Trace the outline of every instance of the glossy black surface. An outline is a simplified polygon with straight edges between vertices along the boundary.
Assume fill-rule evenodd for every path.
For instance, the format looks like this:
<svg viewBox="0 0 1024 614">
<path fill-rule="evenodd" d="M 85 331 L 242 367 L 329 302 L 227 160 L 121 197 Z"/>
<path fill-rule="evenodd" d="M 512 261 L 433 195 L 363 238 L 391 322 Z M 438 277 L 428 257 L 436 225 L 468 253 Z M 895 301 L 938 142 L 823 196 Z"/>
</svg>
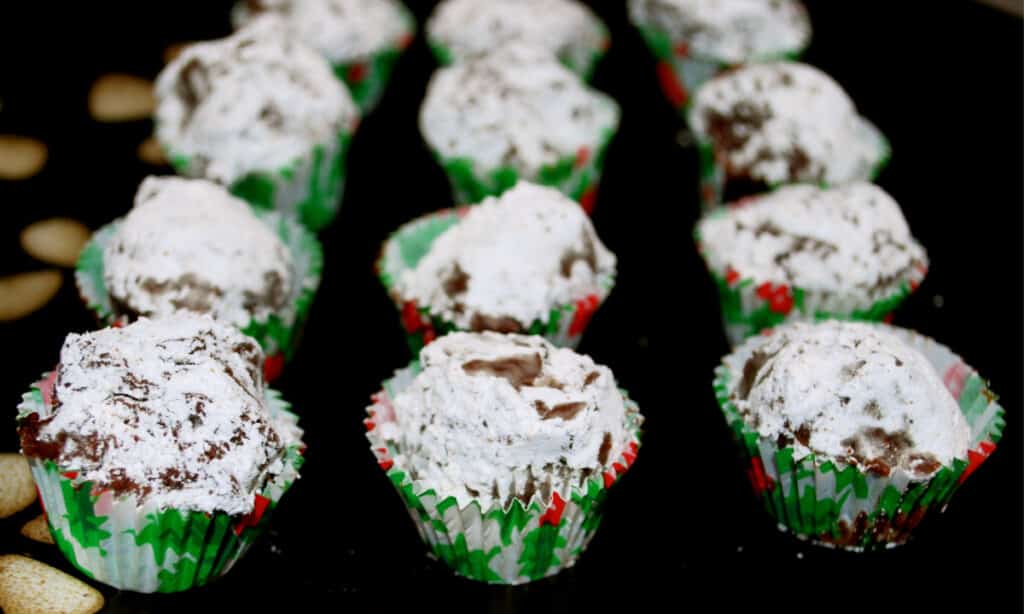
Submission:
<svg viewBox="0 0 1024 614">
<path fill-rule="evenodd" d="M 146 596 L 104 591 L 111 612 L 368 610 L 606 611 L 614 600 L 632 604 L 631 611 L 753 607 L 828 610 L 836 605 L 941 611 L 952 595 L 964 595 L 979 607 L 1021 610 L 1021 168 L 1021 21 L 971 2 L 811 2 L 815 37 L 806 59 L 831 73 L 891 140 L 895 156 L 879 182 L 901 202 L 915 234 L 930 251 L 932 272 L 895 319 L 948 344 L 991 381 L 1006 407 L 1009 427 L 997 452 L 954 498 L 947 512 L 929 517 L 909 546 L 865 556 L 822 550 L 780 534 L 752 496 L 710 389 L 711 371 L 726 350 L 714 289 L 693 247 L 690 232 L 697 215 L 695 152 L 676 144 L 681 124 L 659 92 L 652 61 L 617 1 L 594 3 L 612 30 L 613 46 L 596 74 L 595 85 L 617 98 L 624 109 L 622 129 L 611 148 L 594 220 L 602 239 L 620 258 L 619 284 L 590 327 L 580 349 L 611 367 L 648 417 L 646 440 L 633 470 L 612 492 L 602 526 L 577 567 L 553 579 L 516 589 L 487 587 L 454 577 L 442 566 L 429 560 L 399 500 L 367 449 L 361 421 L 369 393 L 409 358 L 395 313 L 370 269 L 380 242 L 397 225 L 419 214 L 452 205 L 446 180 L 419 139 L 416 113 L 434 63 L 420 36 L 400 63 L 382 105 L 362 125 L 351 152 L 347 192 L 339 220 L 322 235 L 326 252 L 325 274 L 300 353 L 278 385 L 301 414 L 309 449 L 303 478 L 282 503 L 270 534 L 222 581 L 184 595 Z M 129 209 L 137 183 L 152 169 L 136 159 L 135 147 L 152 130 L 148 122 L 100 125 L 88 117 L 85 96 L 94 77 L 113 70 L 155 76 L 165 44 L 227 34 L 227 2 L 6 4 L 1 8 L 0 131 L 36 136 L 50 144 L 50 162 L 41 174 L 26 182 L 0 184 L 0 274 L 40 267 L 17 247 L 18 230 L 35 219 L 68 214 L 95 228 Z M 3 359 L 0 394 L 9 416 L 0 432 L 0 450 L 15 450 L 14 406 L 33 378 L 55 364 L 64 334 L 93 325 L 69 280 L 54 303 L 22 321 L 0 325 Z M 53 548 L 35 545 L 16 534 L 29 512 L 0 523 L 0 552 L 26 552 L 68 568 Z M 422 21 L 432 3 L 409 0 Z"/>
</svg>

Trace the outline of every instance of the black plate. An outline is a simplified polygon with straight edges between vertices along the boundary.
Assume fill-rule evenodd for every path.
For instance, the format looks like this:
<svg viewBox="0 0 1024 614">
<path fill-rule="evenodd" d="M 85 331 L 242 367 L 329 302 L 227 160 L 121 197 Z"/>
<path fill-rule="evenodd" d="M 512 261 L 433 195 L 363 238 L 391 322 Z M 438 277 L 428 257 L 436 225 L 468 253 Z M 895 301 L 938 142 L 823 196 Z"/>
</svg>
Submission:
<svg viewBox="0 0 1024 614">
<path fill-rule="evenodd" d="M 1021 21 L 975 3 L 811 2 L 815 36 L 806 59 L 832 74 L 891 140 L 895 156 L 879 182 L 901 202 L 915 234 L 928 249 L 933 265 L 926 281 L 895 319 L 947 344 L 992 381 L 1007 410 L 1009 427 L 997 452 L 953 499 L 946 513 L 931 516 L 908 546 L 892 551 L 861 556 L 818 549 L 779 534 L 751 494 L 711 392 L 711 371 L 726 349 L 714 289 L 692 245 L 691 229 L 698 215 L 695 152 L 676 144 L 681 124 L 660 94 L 650 57 L 618 2 L 595 2 L 614 36 L 594 83 L 620 101 L 624 111 L 622 128 L 609 153 L 594 221 L 602 238 L 620 257 L 620 282 L 591 325 L 581 349 L 612 368 L 648 416 L 647 435 L 637 465 L 613 491 L 602 527 L 575 569 L 519 589 L 491 588 L 457 578 L 427 557 L 402 505 L 366 447 L 361 420 L 370 392 L 409 358 L 395 312 L 370 270 L 380 242 L 388 232 L 415 215 L 452 205 L 446 180 L 417 135 L 417 110 L 434 63 L 420 36 L 401 62 L 380 108 L 363 123 L 351 151 L 349 180 L 340 219 L 322 235 L 326 251 L 325 275 L 298 358 L 278 385 L 301 413 L 309 447 L 304 476 L 277 512 L 272 531 L 223 581 L 182 595 L 144 596 L 104 590 L 110 611 L 267 610 L 431 611 L 436 608 L 553 611 L 574 607 L 602 611 L 616 598 L 647 611 L 663 597 L 674 609 L 708 603 L 731 609 L 746 604 L 827 610 L 834 605 L 941 608 L 953 594 L 969 595 L 977 608 L 1020 598 L 1021 564 L 1021 120 Z M 50 160 L 43 173 L 26 182 L 0 184 L 0 274 L 42 267 L 20 251 L 16 236 L 25 223 L 53 215 L 70 215 L 96 227 L 129 209 L 137 183 L 153 170 L 135 158 L 135 147 L 152 130 L 148 122 L 102 125 L 89 120 L 85 98 L 92 79 L 110 70 L 155 76 L 165 44 L 228 34 L 227 2 L 176 1 L 160 3 L 21 3 L 1 9 L 0 131 L 38 136 L 50 146 Z M 15 450 L 14 406 L 33 378 L 55 364 L 64 334 L 93 326 L 69 280 L 54 303 L 20 322 L 0 325 L 4 363 L 0 394 L 11 415 L 0 435 L 0 449 Z M 69 568 L 55 551 L 16 536 L 27 513 L 0 523 L 0 551 L 24 551 Z M 410 1 L 422 22 L 432 3 Z"/>
</svg>

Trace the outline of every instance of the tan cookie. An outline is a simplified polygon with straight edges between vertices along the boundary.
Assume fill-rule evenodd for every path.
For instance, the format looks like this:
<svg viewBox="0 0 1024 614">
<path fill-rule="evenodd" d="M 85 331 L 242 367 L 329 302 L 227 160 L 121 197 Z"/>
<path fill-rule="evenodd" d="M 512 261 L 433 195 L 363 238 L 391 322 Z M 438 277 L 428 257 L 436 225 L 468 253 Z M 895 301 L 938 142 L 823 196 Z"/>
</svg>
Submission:
<svg viewBox="0 0 1024 614">
<path fill-rule="evenodd" d="M 144 119 L 152 115 L 155 105 L 155 100 L 152 83 L 137 76 L 113 73 L 102 76 L 95 81 L 89 93 L 88 104 L 90 113 L 95 120 L 103 122 L 118 122 Z"/>
<path fill-rule="evenodd" d="M 51 566 L 20 555 L 2 555 L 0 559 L 0 610 L 7 614 L 94 614 L 103 608 L 104 600 L 100 592 L 81 581 Z"/>
<path fill-rule="evenodd" d="M 24 536 L 35 541 L 48 544 L 55 544 L 49 529 L 48 523 L 45 514 L 40 514 L 22 526 L 20 533 Z"/>
<path fill-rule="evenodd" d="M 35 175 L 43 168 L 47 159 L 47 146 L 37 139 L 7 134 L 9 135 L 0 135 L 0 179 L 9 180 L 19 180 L 26 179 Z"/>
<path fill-rule="evenodd" d="M 150 136 L 139 145 L 137 149 L 137 154 L 140 159 L 148 164 L 159 166 L 167 165 L 168 161 L 161 146 L 154 136 Z"/>
<path fill-rule="evenodd" d="M 31 314 L 46 305 L 58 292 L 63 282 L 63 275 L 57 270 L 45 270 L 11 275 L 0 278 L 0 321 L 7 321 L 16 320 Z"/>
<path fill-rule="evenodd" d="M 187 47 L 194 43 L 191 41 L 186 41 L 169 44 L 164 50 L 163 55 L 163 60 L 165 64 L 169 64 L 171 62 Z"/>
<path fill-rule="evenodd" d="M 21 246 L 28 254 L 41 261 L 62 266 L 73 267 L 77 261 L 80 251 L 91 236 L 91 231 L 81 223 L 68 218 L 52 218 L 31 224 L 22 230 L 20 237 Z"/>
<path fill-rule="evenodd" d="M 27 459 L 20 454 L 12 453 L 2 453 L 0 457 L 0 518 L 6 518 L 24 509 L 35 500 L 37 493 Z"/>
</svg>

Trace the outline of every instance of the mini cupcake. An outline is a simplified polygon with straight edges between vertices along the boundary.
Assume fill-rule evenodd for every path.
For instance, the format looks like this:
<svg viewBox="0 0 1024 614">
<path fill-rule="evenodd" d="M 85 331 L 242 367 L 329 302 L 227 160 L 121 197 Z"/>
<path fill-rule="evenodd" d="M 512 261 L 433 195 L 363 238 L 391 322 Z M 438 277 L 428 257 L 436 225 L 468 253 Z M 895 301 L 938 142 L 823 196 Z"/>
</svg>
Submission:
<svg viewBox="0 0 1024 614">
<path fill-rule="evenodd" d="M 234 329 L 204 317 L 183 315 L 66 337 L 56 371 L 45 375 L 23 398 L 17 418 L 22 451 L 29 461 L 56 545 L 69 561 L 88 577 L 120 589 L 141 592 L 174 592 L 201 586 L 226 573 L 267 526 L 271 512 L 298 475 L 303 447 L 296 417 L 275 391 L 265 388 L 261 374 L 262 352 L 257 344 Z"/>
<path fill-rule="evenodd" d="M 605 150 L 618 127 L 619 108 L 613 99 L 588 87 L 542 48 L 514 42 L 484 56 L 468 60 L 437 71 L 431 80 L 420 114 L 420 131 L 451 179 L 457 204 L 474 203 L 512 187 L 519 178 L 556 187 L 591 211 L 595 201 Z"/>
<path fill-rule="evenodd" d="M 708 81 L 698 92 L 689 116 L 690 127 L 699 143 L 701 158 L 702 202 L 708 207 L 764 191 L 782 184 L 802 182 L 830 185 L 874 179 L 888 160 L 890 151 L 887 140 L 870 122 L 858 115 L 851 100 L 832 78 L 812 66 L 793 62 L 776 62 L 739 68 Z"/>
<path fill-rule="evenodd" d="M 610 370 L 571 350 L 555 348 L 541 337 L 487 333 L 452 333 L 425 348 L 417 361 L 386 382 L 368 409 L 367 435 L 379 464 L 399 491 L 420 534 L 434 555 L 464 577 L 489 583 L 519 584 L 549 576 L 573 565 L 599 525 L 605 493 L 636 459 L 642 420 L 636 405 L 620 391 Z"/>
<path fill-rule="evenodd" d="M 436 8 L 426 25 L 429 43 L 438 61 L 444 65 L 482 55 L 510 41 L 524 41 L 545 48 L 584 80 L 588 80 L 611 42 L 607 29 L 601 20 L 585 5 L 575 0 L 444 0 Z"/>
<path fill-rule="evenodd" d="M 282 17 L 291 36 L 313 47 L 329 60 L 336 75 L 345 82 L 355 102 L 363 112 L 367 112 L 375 106 L 385 89 L 397 60 L 412 40 L 416 29 L 415 20 L 400 0 L 247 0 L 236 4 L 232 13 L 232 21 L 236 27 L 242 27 L 258 15 L 272 13 Z"/>
<path fill-rule="evenodd" d="M 145 317 L 160 318 L 182 311 L 205 314 L 233 326 L 258 341 L 266 353 L 265 377 L 269 382 L 279 374 L 285 361 L 291 358 L 320 280 L 322 253 L 318 240 L 296 221 L 275 211 L 256 212 L 221 186 L 205 180 L 149 177 L 140 185 L 132 212 L 98 230 L 82 251 L 75 276 L 82 297 L 103 325 Z"/>
<path fill-rule="evenodd" d="M 187 46 L 159 75 L 156 84 L 156 135 L 176 170 L 185 176 L 209 179 L 224 185 L 256 207 L 295 215 L 314 231 L 328 224 L 336 215 L 343 186 L 345 154 L 360 115 L 344 84 L 336 79 L 327 61 L 312 49 L 287 37 L 282 21 L 265 15 L 229 38 Z"/>
<path fill-rule="evenodd" d="M 658 61 L 657 74 L 665 94 L 675 108 L 684 111 L 691 101 L 691 95 L 707 80 L 726 69 L 746 64 L 784 59 L 797 59 L 808 44 L 811 36 L 811 26 L 804 6 L 797 0 L 629 0 L 629 15 Z"/>
<path fill-rule="evenodd" d="M 577 205 L 556 190 L 523 182 L 501 196 L 488 198 L 478 206 L 437 212 L 405 224 L 385 242 L 377 268 L 383 284 L 401 312 L 403 325 L 414 353 L 433 339 L 452 330 L 518 332 L 541 335 L 557 345 L 575 347 L 594 312 L 610 292 L 615 280 L 616 258 L 599 240 L 590 220 Z"/>
<path fill-rule="evenodd" d="M 885 325 L 831 321 L 817 324 L 795 323 L 781 327 L 768 337 L 753 338 L 723 360 L 716 372 L 715 389 L 723 412 L 750 461 L 749 475 L 755 491 L 782 529 L 819 544 L 849 550 L 870 550 L 903 544 L 930 508 L 944 509 L 953 493 L 995 448 L 1004 427 L 1003 412 L 981 378 L 948 348 L 914 332 Z"/>
<path fill-rule="evenodd" d="M 727 208 L 719 208 L 701 219 L 695 231 L 698 247 L 719 290 L 725 328 L 731 344 L 736 345 L 746 337 L 790 320 L 844 319 L 878 321 L 887 318 L 922 281 L 929 265 L 924 248 L 914 240 L 897 203 L 882 189 L 870 183 L 858 182 L 827 190 L 808 185 L 794 185 L 749 198 Z"/>
</svg>

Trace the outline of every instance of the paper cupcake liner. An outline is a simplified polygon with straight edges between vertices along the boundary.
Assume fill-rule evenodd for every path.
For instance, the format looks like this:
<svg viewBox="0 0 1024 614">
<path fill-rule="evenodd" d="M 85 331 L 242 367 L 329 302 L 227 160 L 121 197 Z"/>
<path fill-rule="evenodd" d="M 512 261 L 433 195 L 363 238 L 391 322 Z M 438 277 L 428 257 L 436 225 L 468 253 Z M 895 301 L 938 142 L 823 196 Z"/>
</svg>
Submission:
<svg viewBox="0 0 1024 614">
<path fill-rule="evenodd" d="M 453 496 L 442 497 L 434 489 L 410 477 L 408 470 L 395 461 L 396 444 L 381 437 L 376 425 L 395 421 L 391 400 L 408 385 L 420 370 L 415 360 L 408 368 L 398 371 L 373 398 L 373 404 L 367 410 L 367 437 L 378 463 L 401 496 L 420 535 L 434 556 L 443 561 L 457 573 L 469 579 L 496 584 L 521 584 L 553 575 L 574 564 L 593 536 L 601 520 L 602 506 L 608 490 L 629 468 L 635 460 L 640 444 L 640 427 L 643 420 L 636 405 L 623 394 L 627 407 L 630 432 L 634 432 L 633 441 L 606 466 L 599 479 L 587 479 L 584 486 L 554 491 L 547 506 L 534 495 L 525 505 L 516 497 L 507 509 L 496 505 L 485 511 L 476 500 L 461 508 Z M 568 498 L 562 499 L 568 489 Z"/>
<path fill-rule="evenodd" d="M 407 341 L 415 357 L 421 348 L 437 337 L 456 330 L 466 330 L 439 315 L 431 313 L 429 306 L 422 306 L 401 296 L 396 289 L 396 283 L 406 271 L 414 269 L 422 258 L 427 254 L 434 240 L 459 221 L 469 211 L 469 207 L 446 209 L 416 219 L 400 227 L 384 243 L 376 267 L 379 278 L 400 312 L 402 325 L 407 335 Z M 612 290 L 615 279 L 613 274 L 600 277 L 593 291 L 569 304 L 553 307 L 545 320 L 535 319 L 521 332 L 543 336 L 557 346 L 576 348 L 591 318 Z"/>
<path fill-rule="evenodd" d="M 607 148 L 617 130 L 617 126 L 603 131 L 601 140 L 596 152 L 582 146 L 575 156 L 562 157 L 557 164 L 543 167 L 535 176 L 521 175 L 518 170 L 510 166 L 502 167 L 486 172 L 482 171 L 475 162 L 468 158 L 444 158 L 434 152 L 449 178 L 457 205 L 476 204 L 488 196 L 497 196 L 511 188 L 521 179 L 555 188 L 579 203 L 588 214 L 593 212 Z"/>
<path fill-rule="evenodd" d="M 241 331 L 261 344 L 266 356 L 264 370 L 265 379 L 270 382 L 279 375 L 286 361 L 290 361 L 295 352 L 314 297 L 320 282 L 323 263 L 322 246 L 312 233 L 288 216 L 275 211 L 256 210 L 256 215 L 274 231 L 288 249 L 292 259 L 292 273 L 294 285 L 285 310 L 263 319 L 252 319 Z M 104 281 L 104 250 L 112 239 L 121 220 L 116 220 L 97 230 L 83 248 L 76 266 L 75 277 L 80 295 L 88 308 L 95 313 L 100 324 L 105 326 L 114 324 L 119 318 Z"/>
<path fill-rule="evenodd" d="M 598 65 L 610 46 L 610 36 L 606 27 L 602 24 L 601 29 L 603 34 L 597 47 L 578 44 L 567 47 L 564 52 L 558 55 L 559 61 L 566 67 L 578 75 L 584 81 L 590 81 Z M 455 55 L 448 46 L 435 39 L 428 39 L 428 45 L 439 65 L 446 66 L 455 62 Z"/>
<path fill-rule="evenodd" d="M 710 141 L 695 136 L 698 149 L 700 169 L 700 201 L 704 212 L 713 210 L 724 204 L 728 179 L 725 169 L 725 163 L 718 160 L 713 145 Z M 867 176 L 859 179 L 874 182 L 891 158 L 891 147 L 885 135 L 876 127 L 864 118 L 860 118 L 862 126 L 869 137 L 877 142 L 878 150 L 876 160 Z M 782 186 L 798 182 L 787 182 L 771 183 L 753 182 L 757 184 L 756 192 L 770 191 Z M 755 194 L 730 194 L 731 201 Z M 817 184 L 824 188 L 831 187 L 827 182 Z M 749 178 L 739 178 L 738 181 L 749 183 Z"/>
<path fill-rule="evenodd" d="M 297 218 L 308 228 L 314 231 L 320 230 L 334 220 L 339 208 L 345 181 L 345 160 L 355 126 L 351 130 L 341 131 L 336 139 L 323 143 L 314 145 L 308 155 L 301 157 L 285 168 L 250 173 L 231 184 L 229 188 L 232 193 L 248 202 L 257 210 L 278 211 Z M 203 177 L 194 167 L 192 157 L 169 151 L 169 158 L 174 169 L 185 177 Z"/>
<path fill-rule="evenodd" d="M 396 63 L 402 54 L 412 41 L 416 31 L 416 22 L 406 8 L 402 5 L 403 17 L 405 24 L 405 31 L 392 45 L 373 54 L 361 61 L 340 63 L 332 61 L 332 67 L 337 77 L 345 83 L 349 90 L 355 103 L 365 115 L 377 105 L 387 86 Z"/>
<path fill-rule="evenodd" d="M 146 593 L 159 592 L 177 592 L 204 585 L 228 572 L 265 530 L 280 499 L 298 477 L 303 458 L 301 444 L 289 447 L 285 459 L 286 470 L 269 480 L 256 496 L 253 511 L 243 516 L 162 508 L 148 503 L 138 504 L 130 497 L 117 498 L 108 490 L 97 490 L 94 483 L 80 480 L 75 471 L 59 467 L 54 462 L 29 458 L 31 469 L 54 541 L 63 555 L 87 577 L 119 589 Z M 42 418 L 53 412 L 50 403 L 54 373 L 49 373 L 24 396 L 19 408 L 19 420 L 35 412 Z M 265 399 L 271 413 L 297 424 L 297 418 L 275 390 L 266 389 Z"/>
<path fill-rule="evenodd" d="M 739 65 L 716 58 L 694 54 L 690 49 L 686 41 L 674 41 L 663 31 L 651 27 L 637 26 L 652 55 L 657 59 L 656 70 L 660 86 L 671 105 L 684 115 L 690 105 L 693 96 L 701 85 L 722 72 Z M 799 59 L 807 46 L 755 58 L 752 63 Z"/>
<path fill-rule="evenodd" d="M 818 321 L 832 319 L 874 322 L 887 321 L 904 300 L 919 287 L 927 273 L 927 265 L 922 262 L 908 270 L 902 280 L 885 296 L 872 300 L 866 295 L 838 294 L 746 277 L 731 268 L 723 271 L 708 269 L 718 289 L 725 331 L 730 344 L 735 347 L 751 336 L 769 331 L 774 327 L 790 321 Z M 702 251 L 700 233 L 695 233 L 698 250 Z"/>
<path fill-rule="evenodd" d="M 929 338 L 909 330 L 878 324 L 880 328 L 895 334 L 921 352 L 931 362 L 958 403 L 971 430 L 971 436 L 967 461 L 956 459 L 925 481 L 915 480 L 899 469 L 885 477 L 862 471 L 855 466 L 809 456 L 795 461 L 793 447 L 781 448 L 748 427 L 728 396 L 733 374 L 725 363 L 715 370 L 714 389 L 722 411 L 747 459 L 749 476 L 755 493 L 782 530 L 819 545 L 854 551 L 873 550 L 901 545 L 931 509 L 943 510 L 958 487 L 995 449 L 1005 425 L 1004 412 L 982 378 L 958 356 L 946 347 Z M 735 354 L 750 350 L 744 345 Z"/>
</svg>

